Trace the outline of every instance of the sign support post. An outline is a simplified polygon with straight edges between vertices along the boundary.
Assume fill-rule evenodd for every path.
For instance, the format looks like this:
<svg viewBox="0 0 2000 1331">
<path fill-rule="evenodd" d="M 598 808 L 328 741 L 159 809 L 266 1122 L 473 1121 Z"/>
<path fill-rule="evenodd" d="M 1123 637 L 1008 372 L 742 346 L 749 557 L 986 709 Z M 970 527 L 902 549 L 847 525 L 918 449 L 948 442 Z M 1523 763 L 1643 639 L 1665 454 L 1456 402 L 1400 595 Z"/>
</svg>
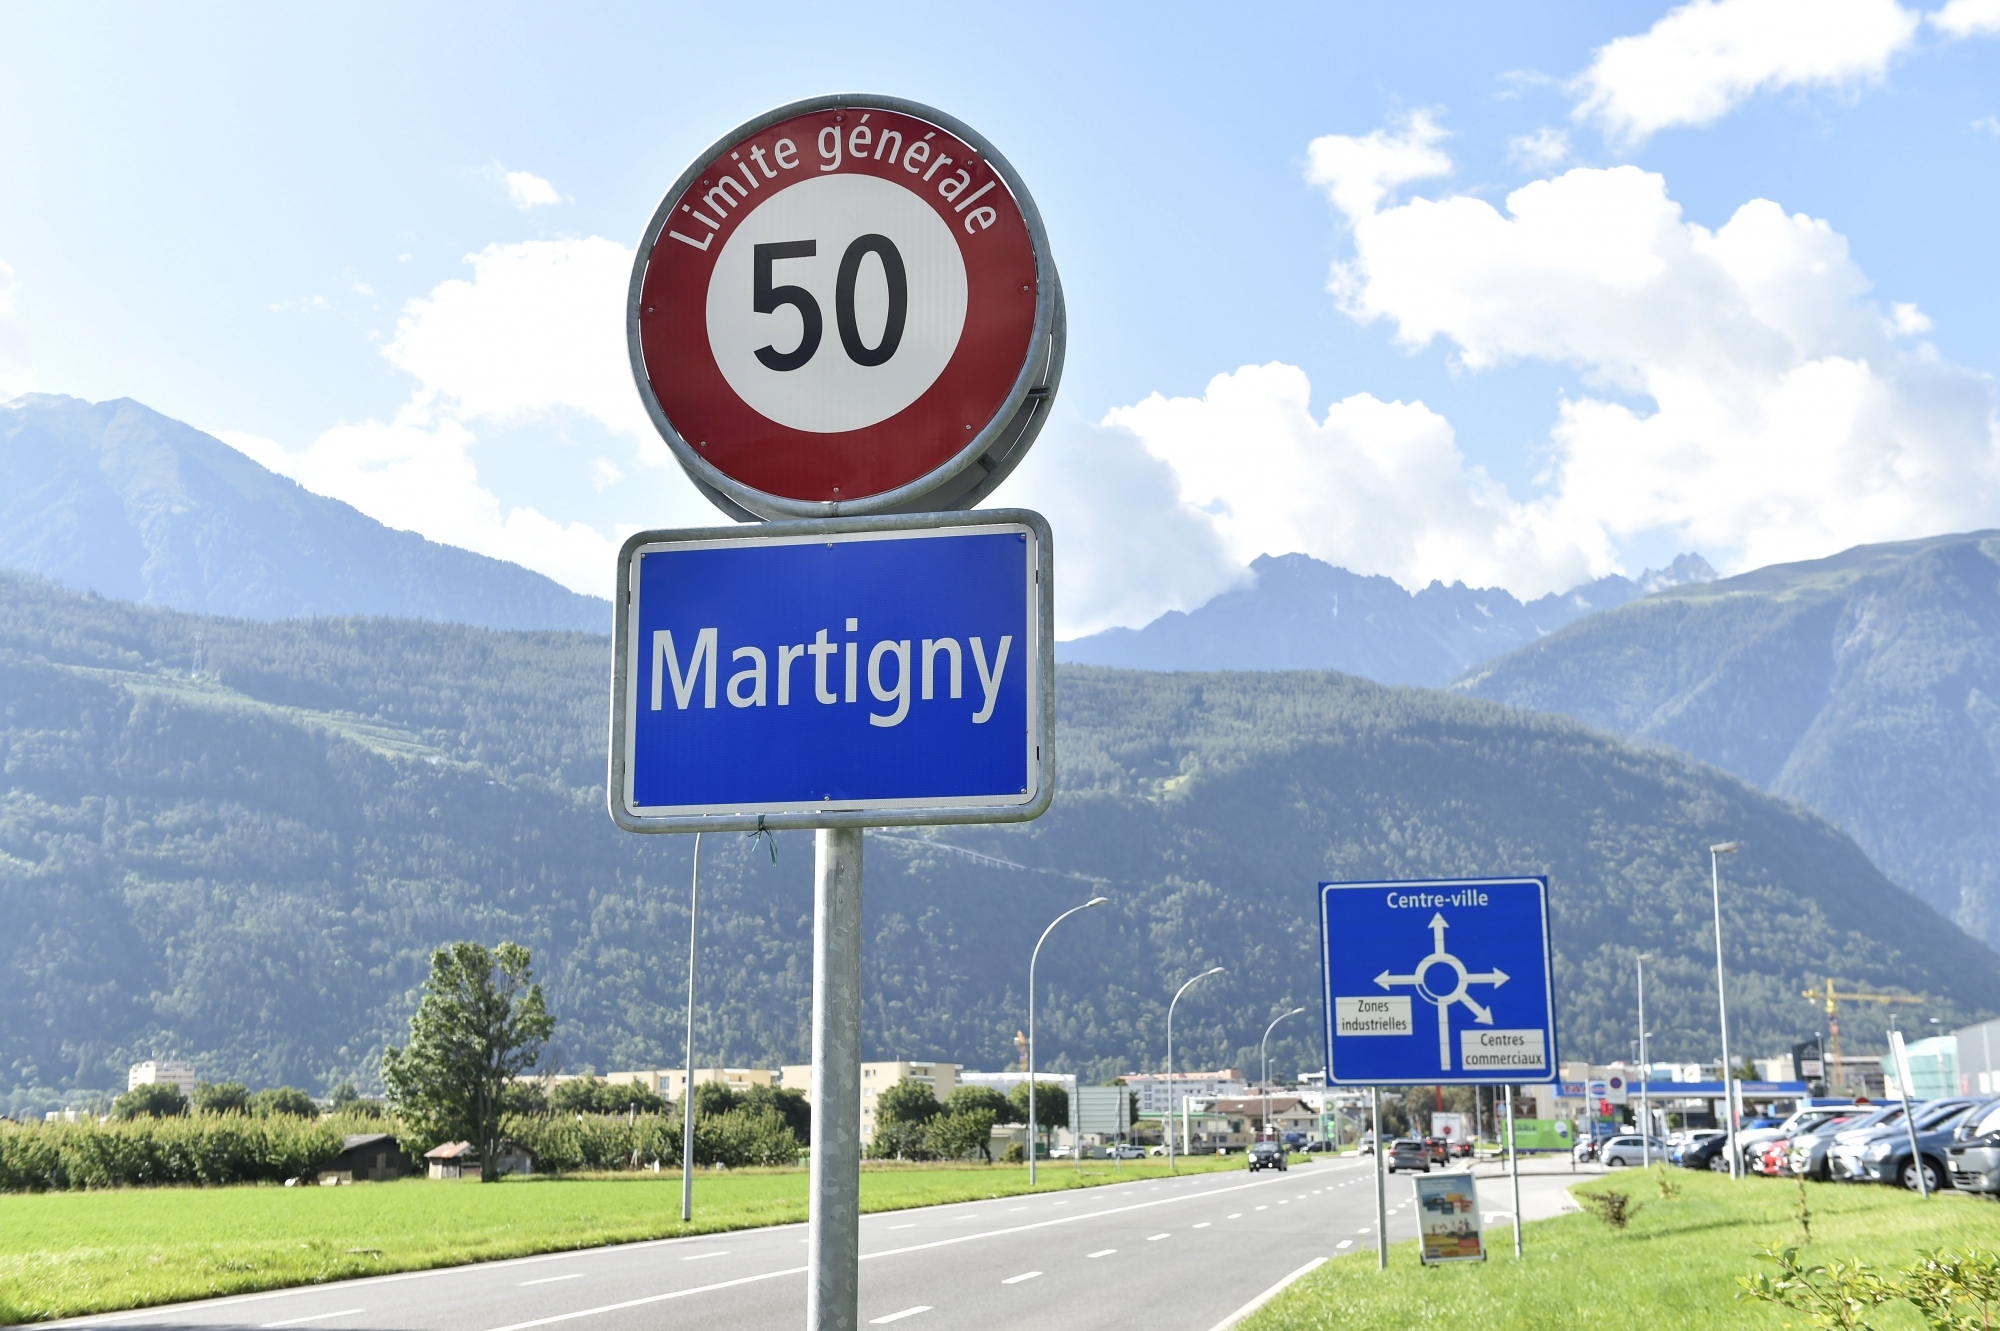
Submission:
<svg viewBox="0 0 2000 1331">
<path fill-rule="evenodd" d="M 713 831 L 815 830 L 808 1330 L 856 1331 L 858 1314 L 863 828 L 1031 821 L 1054 799 L 1053 579 L 1048 524 L 1033 512 L 972 512 L 1019 463 L 1049 417 L 1063 366 L 1067 314 L 1046 231 L 1024 182 L 992 144 L 944 112 L 893 96 L 825 95 L 781 106 L 736 127 L 691 162 L 656 207 L 636 252 L 625 308 L 626 345 L 643 409 L 691 482 L 739 527 L 637 533 L 619 553 L 607 802 L 618 827 L 638 833 L 697 833 Z M 692 1214 L 695 940 L 692 895 L 682 1218 Z"/>
<path fill-rule="evenodd" d="M 1371 1087 L 1372 1103 L 1372 1131 L 1375 1177 L 1378 1263 L 1378 1269 L 1387 1270 L 1388 1242 L 1386 1234 L 1386 1183 L 1382 1137 L 1381 1087 Z"/>
<path fill-rule="evenodd" d="M 855 826 L 815 831 L 814 948 L 814 995 L 812 1045 L 811 1150 L 809 1170 L 809 1237 L 808 1331 L 854 1331 L 858 1323 L 860 1064 L 863 830 Z"/>
<path fill-rule="evenodd" d="M 1509 1132 L 1508 1141 L 1512 1196 L 1512 1213 L 1514 1252 L 1517 1259 L 1522 1255 L 1522 1242 L 1520 1188 L 1520 1179 L 1518 1167 L 1518 1146 L 1515 1113 L 1515 1087 L 1510 1085 L 1505 1088 L 1508 1104 L 1507 1120 Z"/>
<path fill-rule="evenodd" d="M 703 833 L 696 833 L 693 852 L 693 871 L 690 902 L 690 938 L 683 1097 L 681 1220 L 685 1223 L 692 1219 L 692 1175 L 695 1159 L 694 1035 L 698 922 L 698 904 L 700 861 Z"/>
</svg>

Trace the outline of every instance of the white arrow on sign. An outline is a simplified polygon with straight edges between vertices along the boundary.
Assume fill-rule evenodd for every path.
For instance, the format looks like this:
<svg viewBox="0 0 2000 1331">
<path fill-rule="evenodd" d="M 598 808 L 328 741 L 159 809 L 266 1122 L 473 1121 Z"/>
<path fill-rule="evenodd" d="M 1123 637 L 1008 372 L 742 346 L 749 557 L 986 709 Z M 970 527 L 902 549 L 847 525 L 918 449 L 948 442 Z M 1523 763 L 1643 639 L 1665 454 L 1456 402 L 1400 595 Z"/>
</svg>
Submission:
<svg viewBox="0 0 2000 1331">
<path fill-rule="evenodd" d="M 1417 963 L 1412 974 L 1396 975 L 1385 969 L 1374 982 L 1386 991 L 1398 985 L 1413 986 L 1423 999 L 1438 1008 L 1440 1069 L 1451 1072 L 1449 1010 L 1453 1003 L 1461 1003 L 1469 1009 L 1476 1023 L 1490 1026 L 1495 1022 L 1491 1010 L 1475 1001 L 1466 991 L 1469 984 L 1485 984 L 1497 987 L 1507 982 L 1510 977 L 1497 967 L 1485 972 L 1470 972 L 1462 962 L 1446 950 L 1445 935 L 1449 924 L 1439 911 L 1428 922 L 1433 935 L 1433 951 Z M 1449 991 L 1441 994 L 1428 987 L 1424 977 L 1434 966 L 1445 966 L 1453 972 L 1455 984 Z"/>
</svg>

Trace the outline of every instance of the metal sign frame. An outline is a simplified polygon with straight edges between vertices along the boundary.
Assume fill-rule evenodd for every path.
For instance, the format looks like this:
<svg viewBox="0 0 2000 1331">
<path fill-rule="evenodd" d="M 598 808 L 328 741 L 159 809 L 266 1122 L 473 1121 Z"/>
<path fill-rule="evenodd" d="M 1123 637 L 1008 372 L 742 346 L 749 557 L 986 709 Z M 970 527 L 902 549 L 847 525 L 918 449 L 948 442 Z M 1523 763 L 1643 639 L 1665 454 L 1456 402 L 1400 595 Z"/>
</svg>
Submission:
<svg viewBox="0 0 2000 1331">
<path fill-rule="evenodd" d="M 625 318 L 628 352 L 640 399 L 655 428 L 698 489 L 727 515 L 741 522 L 969 510 L 1000 485 L 1024 456 L 1046 422 L 1060 381 L 1066 349 L 1066 312 L 1062 289 L 1041 215 L 1020 175 L 990 142 L 962 121 L 925 104 L 893 96 L 851 93 L 814 96 L 776 108 L 734 127 L 695 157 L 663 196 L 642 235 L 629 284 Z M 733 145 L 769 127 L 808 113 L 851 108 L 892 111 L 932 123 L 971 145 L 1007 186 L 1026 224 L 1034 256 L 1038 282 L 1032 331 L 1022 366 L 1000 408 L 947 463 L 895 489 L 853 500 L 819 501 L 793 499 L 760 491 L 728 476 L 710 463 L 671 423 L 657 401 L 645 365 L 641 339 L 642 291 L 651 256 L 673 218 L 673 206 L 718 156 Z"/>
<path fill-rule="evenodd" d="M 1028 821 L 1048 810 L 1055 794 L 1055 749 L 1052 537 L 1045 518 L 1029 510 L 982 510 L 968 513 L 865 517 L 727 527 L 639 532 L 628 539 L 620 550 L 614 635 L 607 802 L 613 821 L 624 831 L 646 833 L 936 825 Z M 633 645 L 639 632 L 634 570 L 641 551 L 658 546 L 748 546 L 775 543 L 802 544 L 853 538 L 913 536 L 980 528 L 1021 529 L 1029 538 L 1028 632 L 1035 640 L 1025 645 L 1030 789 L 1025 796 L 982 796 L 943 801 L 896 799 L 843 801 L 837 808 L 810 806 L 716 806 L 704 811 L 641 813 L 630 804 L 633 733 Z"/>
<path fill-rule="evenodd" d="M 1432 1085 L 1480 1085 L 1507 1086 L 1556 1083 L 1560 1080 L 1560 1060 L 1553 983 L 1553 958 L 1548 916 L 1548 879 L 1540 875 L 1489 876 L 1449 879 L 1321 881 L 1317 886 L 1316 906 L 1322 933 L 1321 959 L 1324 1036 L 1327 1055 L 1327 1086 Z M 1521 886 L 1530 884 L 1538 889 L 1543 976 L 1542 998 L 1547 1016 L 1544 1070 L 1502 1069 L 1487 1075 L 1468 1076 L 1464 1071 L 1439 1070 L 1405 1078 L 1341 1076 L 1335 1046 L 1340 996 L 1333 992 L 1328 912 L 1331 893 L 1370 889 L 1394 892 L 1451 894 L 1493 885 Z M 1408 982 L 1444 1013 L 1453 1001 L 1464 1002 L 1467 982 L 1483 982 L 1480 976 L 1468 975 L 1460 962 L 1443 954 L 1441 944 L 1438 951 L 1423 960 L 1413 977 L 1389 976 L 1386 968 L 1382 977 Z M 1436 960 L 1457 968 L 1460 988 L 1441 1004 L 1418 984 L 1425 966 Z"/>
</svg>

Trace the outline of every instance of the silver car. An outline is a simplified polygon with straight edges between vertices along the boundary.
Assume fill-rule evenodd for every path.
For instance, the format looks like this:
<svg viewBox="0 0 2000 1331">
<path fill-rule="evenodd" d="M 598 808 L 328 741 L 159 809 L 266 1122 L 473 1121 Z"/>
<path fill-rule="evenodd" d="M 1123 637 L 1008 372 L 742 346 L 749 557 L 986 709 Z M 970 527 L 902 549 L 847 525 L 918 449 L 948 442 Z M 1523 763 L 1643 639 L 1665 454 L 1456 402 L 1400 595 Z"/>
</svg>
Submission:
<svg viewBox="0 0 2000 1331">
<path fill-rule="evenodd" d="M 1945 1153 L 1953 1184 L 1960 1190 L 1971 1193 L 2000 1194 L 2000 1103 L 1976 1113 L 1961 1124 Z"/>
<path fill-rule="evenodd" d="M 1599 1159 L 1608 1169 L 1644 1165 L 1649 1157 L 1652 1161 L 1664 1164 L 1667 1160 L 1667 1147 L 1660 1138 L 1652 1138 L 1649 1147 L 1641 1136 L 1634 1134 L 1612 1137 L 1600 1148 Z"/>
</svg>

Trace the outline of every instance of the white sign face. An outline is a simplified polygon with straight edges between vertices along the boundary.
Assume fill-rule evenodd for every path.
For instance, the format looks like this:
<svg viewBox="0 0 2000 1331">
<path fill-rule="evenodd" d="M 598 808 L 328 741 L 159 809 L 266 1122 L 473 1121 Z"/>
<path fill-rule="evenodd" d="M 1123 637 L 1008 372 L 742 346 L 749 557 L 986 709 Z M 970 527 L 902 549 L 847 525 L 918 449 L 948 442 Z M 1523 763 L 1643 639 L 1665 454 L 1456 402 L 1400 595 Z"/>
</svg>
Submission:
<svg viewBox="0 0 2000 1331">
<path fill-rule="evenodd" d="M 1414 1032 L 1411 999 L 1407 996 L 1382 996 L 1378 997 L 1343 997 L 1335 999 L 1336 1034 L 1342 1036 L 1407 1036 Z"/>
<path fill-rule="evenodd" d="M 1544 1034 L 1540 1029 L 1517 1029 L 1513 1030 L 1475 1028 L 1461 1031 L 1461 1066 L 1468 1070 L 1506 1070 L 1543 1071 L 1547 1067 Z"/>
<path fill-rule="evenodd" d="M 707 333 L 718 369 L 743 401 L 763 416 L 792 429 L 824 434 L 863 429 L 904 411 L 937 381 L 958 346 L 967 311 L 967 275 L 960 247 L 947 224 L 921 195 L 874 176 L 842 174 L 809 178 L 788 186 L 743 218 L 720 251 L 707 289 Z"/>
</svg>

